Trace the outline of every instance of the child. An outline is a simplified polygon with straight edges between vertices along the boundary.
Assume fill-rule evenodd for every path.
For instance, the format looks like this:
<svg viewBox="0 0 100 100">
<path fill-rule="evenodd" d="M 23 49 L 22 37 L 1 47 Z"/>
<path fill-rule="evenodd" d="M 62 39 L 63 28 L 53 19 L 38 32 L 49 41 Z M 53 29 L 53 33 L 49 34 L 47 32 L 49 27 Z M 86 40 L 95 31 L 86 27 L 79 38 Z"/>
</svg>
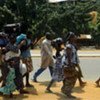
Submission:
<svg viewBox="0 0 100 100">
<path fill-rule="evenodd" d="M 56 50 L 56 56 L 54 57 L 56 61 L 55 62 L 55 66 L 54 71 L 52 77 L 52 79 L 49 84 L 46 90 L 51 93 L 53 92 L 51 91 L 50 88 L 55 81 L 58 81 L 59 82 L 63 80 L 62 66 L 62 57 L 60 53 L 60 52 L 62 49 L 61 44 L 62 46 L 63 42 L 61 38 L 59 38 L 55 39 L 52 43 L 52 45 Z"/>
</svg>

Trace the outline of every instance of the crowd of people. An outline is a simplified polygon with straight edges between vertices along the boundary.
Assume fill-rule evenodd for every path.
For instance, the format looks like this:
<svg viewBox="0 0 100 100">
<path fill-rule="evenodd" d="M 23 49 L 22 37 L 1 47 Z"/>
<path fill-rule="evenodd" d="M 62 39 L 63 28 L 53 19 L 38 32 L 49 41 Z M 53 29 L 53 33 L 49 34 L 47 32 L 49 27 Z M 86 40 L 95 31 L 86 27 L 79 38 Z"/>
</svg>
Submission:
<svg viewBox="0 0 100 100">
<path fill-rule="evenodd" d="M 3 46 L 1 46 L 0 51 L 1 54 L 0 59 L 1 59 L 0 64 L 1 71 L 2 75 L 0 79 L 0 80 L 2 83 L 2 87 L 0 89 L 0 93 L 6 95 L 10 95 L 12 98 L 13 94 L 11 93 L 17 89 L 20 93 L 21 94 L 29 93 L 28 91 L 24 90 L 23 76 L 24 77 L 26 77 L 26 87 L 30 87 L 32 86 L 29 82 L 29 74 L 33 69 L 31 57 L 30 50 L 31 40 L 32 34 L 30 32 L 26 32 L 28 33 L 26 34 L 24 39 L 23 40 L 19 40 L 22 38 L 22 33 L 20 37 L 20 38 L 15 36 L 14 34 L 10 36 L 8 36 L 7 41 L 8 41 L 5 47 Z M 21 60 L 26 66 L 26 70 L 23 75 L 23 73 L 21 73 L 21 67 L 24 67 L 19 64 L 21 64 Z"/>
<path fill-rule="evenodd" d="M 83 75 L 79 63 L 80 63 L 79 60 L 77 53 L 78 48 L 77 43 L 77 38 L 74 32 L 69 32 L 67 37 L 66 38 L 66 39 L 67 42 L 65 44 L 62 38 L 60 38 L 52 39 L 52 34 L 48 32 L 45 34 L 45 38 L 41 44 L 41 64 L 40 68 L 36 71 L 33 77 L 33 81 L 36 82 L 38 82 L 37 77 L 48 67 L 50 71 L 50 74 L 52 78 L 46 89 L 47 92 L 52 93 L 51 87 L 54 82 L 63 82 L 63 85 L 61 89 L 62 93 L 64 93 L 69 98 L 77 98 L 71 94 L 74 87 L 77 79 L 79 80 L 80 87 L 81 86 L 85 86 L 86 84 L 87 83 L 82 80 Z M 24 87 L 32 87 L 32 86 L 29 82 L 29 73 L 33 71 L 33 67 L 32 62 L 30 50 L 31 45 L 35 45 L 34 44 L 32 41 L 32 34 L 29 30 L 26 34 L 23 33 L 16 37 L 17 36 L 12 35 L 10 36 L 6 39 L 7 41 L 5 46 L 1 46 L 0 49 L 0 67 L 2 75 L 0 78 L 0 82 L 2 82 L 2 85 L 0 89 L 0 94 L 4 95 L 8 95 L 11 97 L 13 97 L 13 92 L 16 90 L 18 90 L 20 94 L 26 94 L 30 92 L 26 90 L 24 90 Z M 52 47 L 55 48 L 56 52 L 55 56 L 54 56 L 52 51 Z M 26 85 L 24 85 L 23 78 L 24 76 L 26 79 Z M 99 87 L 100 86 L 99 84 L 100 78 L 96 81 L 96 83 Z M 61 53 L 63 50 L 63 54 Z M 22 65 L 24 64 L 25 66 Z"/>
</svg>

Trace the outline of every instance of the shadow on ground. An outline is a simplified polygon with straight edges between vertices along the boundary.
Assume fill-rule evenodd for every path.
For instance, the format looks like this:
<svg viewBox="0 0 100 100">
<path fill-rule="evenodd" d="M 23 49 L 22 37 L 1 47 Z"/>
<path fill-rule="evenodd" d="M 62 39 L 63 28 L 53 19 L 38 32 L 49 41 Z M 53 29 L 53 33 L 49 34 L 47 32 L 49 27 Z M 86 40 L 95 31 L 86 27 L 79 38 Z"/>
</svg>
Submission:
<svg viewBox="0 0 100 100">
<path fill-rule="evenodd" d="M 27 100 L 26 99 L 28 100 L 29 96 L 27 96 L 32 94 L 33 95 L 38 95 L 36 88 L 33 87 L 35 86 L 29 88 L 25 88 L 25 90 L 29 91 L 29 94 L 21 94 L 17 93 L 16 95 L 16 93 L 12 95 L 14 96 L 11 98 L 8 96 L 2 96 L 1 94 L 0 99 L 1 100 L 25 100 L 23 99 Z"/>
<path fill-rule="evenodd" d="M 73 92 L 80 93 L 86 92 L 83 90 L 84 87 L 77 86 L 73 88 Z"/>
<path fill-rule="evenodd" d="M 55 92 L 56 93 L 52 93 L 58 96 L 58 99 L 56 100 L 82 100 L 82 98 L 80 98 L 76 97 L 75 99 L 69 98 L 65 95 L 61 93 Z"/>
<path fill-rule="evenodd" d="M 39 82 L 38 81 L 39 85 L 43 85 L 47 87 L 49 85 L 50 81 L 47 81 L 43 82 Z M 56 87 L 57 86 L 56 83 L 57 82 L 53 83 L 52 87 Z"/>
</svg>

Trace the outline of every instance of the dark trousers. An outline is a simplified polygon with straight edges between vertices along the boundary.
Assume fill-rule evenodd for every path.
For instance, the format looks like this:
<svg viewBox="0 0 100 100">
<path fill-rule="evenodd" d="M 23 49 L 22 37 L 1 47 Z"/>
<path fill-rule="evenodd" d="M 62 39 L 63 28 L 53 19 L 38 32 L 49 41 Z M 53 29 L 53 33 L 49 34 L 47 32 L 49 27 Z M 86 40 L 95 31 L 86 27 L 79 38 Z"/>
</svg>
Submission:
<svg viewBox="0 0 100 100">
<path fill-rule="evenodd" d="M 34 77 L 35 78 L 36 78 L 47 68 L 41 68 L 36 71 L 38 72 L 35 72 Z M 49 66 L 50 73 L 51 77 L 53 73 L 53 67 Z"/>
<path fill-rule="evenodd" d="M 17 86 L 17 90 L 23 89 L 24 85 L 23 81 L 23 77 L 21 73 L 20 72 L 19 65 L 20 67 L 20 59 L 15 57 L 16 58 L 13 58 L 15 63 L 14 66 L 15 71 L 15 75 L 16 77 L 14 81 L 15 81 L 15 85 Z"/>
</svg>

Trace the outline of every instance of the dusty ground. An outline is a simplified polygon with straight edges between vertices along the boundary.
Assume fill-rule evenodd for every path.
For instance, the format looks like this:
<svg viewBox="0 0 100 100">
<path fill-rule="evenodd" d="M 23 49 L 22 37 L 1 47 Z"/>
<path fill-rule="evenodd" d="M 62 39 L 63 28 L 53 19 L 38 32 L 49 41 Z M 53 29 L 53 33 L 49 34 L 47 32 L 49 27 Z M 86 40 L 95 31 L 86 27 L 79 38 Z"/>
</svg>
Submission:
<svg viewBox="0 0 100 100">
<path fill-rule="evenodd" d="M 87 81 L 87 85 L 84 87 L 83 88 L 79 86 L 78 81 L 76 84 L 74 90 L 73 88 L 73 92 L 72 94 L 78 98 L 76 99 L 68 99 L 66 96 L 61 93 L 60 89 L 62 85 L 62 83 L 58 83 L 54 84 L 52 88 L 51 88 L 54 93 L 52 94 L 46 92 L 45 90 L 48 83 L 49 82 L 44 82 L 36 83 L 32 82 L 32 83 L 34 86 L 34 88 L 27 88 L 27 90 L 28 90 L 32 93 L 30 94 L 21 95 L 17 92 L 18 91 L 14 92 L 14 96 L 13 99 L 11 99 L 8 97 L 6 97 L 0 96 L 0 100 L 100 100 L 100 88 L 98 88 L 96 87 L 94 82 L 90 81 Z M 36 93 L 37 91 L 37 95 Z"/>
</svg>

